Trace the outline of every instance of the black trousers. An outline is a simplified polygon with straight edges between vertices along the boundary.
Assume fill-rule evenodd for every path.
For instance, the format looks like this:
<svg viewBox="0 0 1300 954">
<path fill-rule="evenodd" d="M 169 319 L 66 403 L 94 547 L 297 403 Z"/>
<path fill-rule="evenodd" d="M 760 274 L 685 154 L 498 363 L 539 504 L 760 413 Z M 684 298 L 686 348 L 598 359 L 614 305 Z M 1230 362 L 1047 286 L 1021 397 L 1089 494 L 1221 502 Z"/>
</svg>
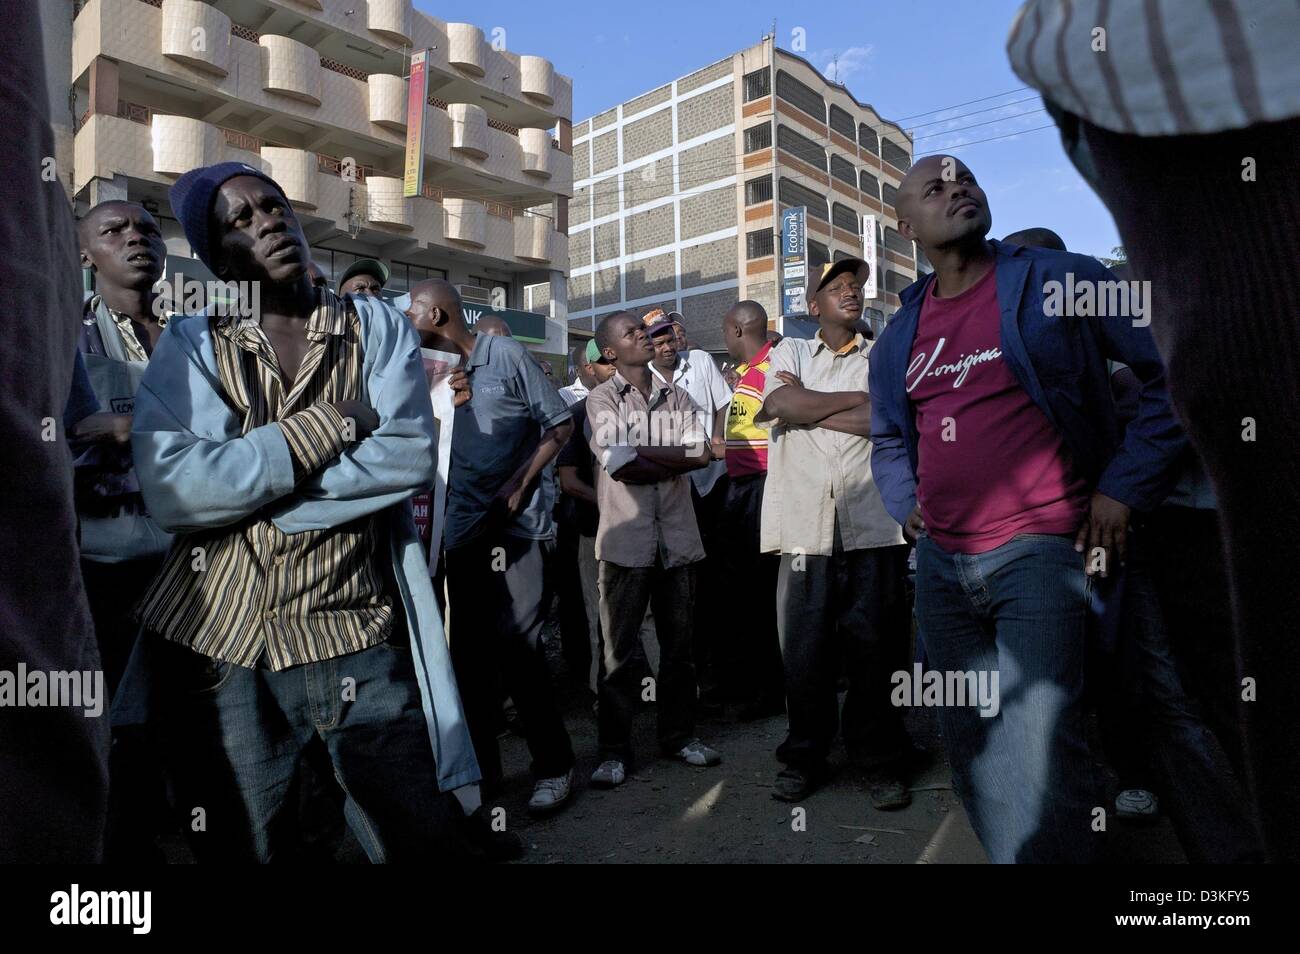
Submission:
<svg viewBox="0 0 1300 954">
<path fill-rule="evenodd" d="M 756 703 L 778 703 L 784 696 L 784 677 L 776 618 L 776 597 L 780 558 L 776 553 L 764 554 L 760 551 L 761 512 L 766 473 L 730 478 L 727 487 L 719 523 L 720 561 L 726 579 L 732 586 L 745 587 L 750 596 L 739 606 L 740 611 L 719 628 L 719 656 L 724 674 L 731 674 L 729 689 L 734 698 Z"/>
<path fill-rule="evenodd" d="M 790 731 L 775 753 L 782 763 L 808 769 L 826 760 L 841 719 L 835 686 L 842 659 L 849 682 L 842 715 L 844 742 L 852 759 L 871 767 L 895 762 L 909 751 L 910 743 L 898 708 L 891 704 L 891 674 L 909 667 L 910 616 L 904 589 L 908 549 L 906 545 L 843 551 L 836 524 L 834 553 L 829 557 L 782 553 L 778 581 L 777 617 L 784 667 Z"/>
<path fill-rule="evenodd" d="M 1077 163 L 1082 157 L 1074 143 L 1086 141 L 1097 191 L 1114 216 L 1135 279 L 1151 282 L 1153 306 L 1151 330 L 1165 362 L 1172 401 L 1214 484 L 1219 500 L 1241 676 L 1254 681 L 1253 700 L 1244 704 L 1248 766 L 1270 861 L 1300 861 L 1300 759 L 1296 759 L 1296 739 L 1300 732 L 1300 697 L 1293 688 L 1300 671 L 1300 642 L 1294 635 L 1300 600 L 1300 452 L 1300 269 L 1300 182 L 1292 174 L 1272 175 L 1265 170 L 1292 169 L 1300 146 L 1300 118 L 1207 135 L 1144 137 L 1109 132 L 1084 123 L 1081 137 L 1064 127 Z M 1258 175 L 1244 178 L 1246 156 Z"/>
<path fill-rule="evenodd" d="M 489 795 L 501 784 L 502 772 L 497 736 L 503 695 L 510 695 L 521 719 L 532 758 L 532 773 L 537 779 L 564 775 L 574 764 L 573 750 L 556 700 L 541 636 L 550 594 L 545 568 L 545 542 L 488 532 L 465 545 L 446 551 L 451 653 L 456 676 L 484 786 Z"/>
<path fill-rule="evenodd" d="M 600 608 L 604 670 L 599 683 L 598 735 L 601 760 L 616 759 L 631 764 L 631 728 L 639 697 L 653 698 L 657 707 L 659 744 L 665 755 L 676 751 L 694 738 L 696 687 L 692 648 L 692 616 L 696 593 L 695 564 L 667 569 L 660 567 L 625 567 L 601 560 L 599 567 Z M 653 697 L 645 693 L 650 686 L 636 683 L 636 669 L 629 665 L 640 642 L 640 635 L 647 607 L 652 608 L 660 650 L 658 677 L 653 684 Z"/>
</svg>

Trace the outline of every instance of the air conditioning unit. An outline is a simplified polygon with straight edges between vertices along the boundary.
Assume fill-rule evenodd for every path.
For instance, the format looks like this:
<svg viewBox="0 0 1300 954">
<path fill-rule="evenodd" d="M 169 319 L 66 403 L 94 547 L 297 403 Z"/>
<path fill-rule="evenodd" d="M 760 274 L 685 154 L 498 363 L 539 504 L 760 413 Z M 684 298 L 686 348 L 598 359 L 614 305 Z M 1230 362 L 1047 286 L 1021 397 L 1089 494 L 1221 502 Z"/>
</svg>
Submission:
<svg viewBox="0 0 1300 954">
<path fill-rule="evenodd" d="M 491 290 L 474 285 L 461 284 L 456 286 L 464 303 L 481 305 L 487 307 L 491 307 Z"/>
</svg>

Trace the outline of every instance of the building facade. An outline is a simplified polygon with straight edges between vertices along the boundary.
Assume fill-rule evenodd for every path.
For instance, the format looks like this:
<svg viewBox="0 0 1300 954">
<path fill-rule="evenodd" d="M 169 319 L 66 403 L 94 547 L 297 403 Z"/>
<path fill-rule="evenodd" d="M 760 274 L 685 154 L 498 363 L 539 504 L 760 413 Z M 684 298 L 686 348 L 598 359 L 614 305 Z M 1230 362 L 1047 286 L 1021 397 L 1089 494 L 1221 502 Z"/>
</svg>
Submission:
<svg viewBox="0 0 1300 954">
<path fill-rule="evenodd" d="M 333 283 L 356 257 L 377 257 L 393 269 L 387 291 L 398 295 L 419 279 L 441 276 L 460 286 L 467 302 L 545 315 L 544 337 L 534 328 L 529 345 L 542 353 L 564 354 L 567 338 L 568 201 L 572 193 L 571 124 L 572 82 L 543 57 L 507 51 L 502 30 L 439 21 L 414 9 L 409 0 L 49 0 L 41 8 L 45 19 L 67 15 L 71 31 L 47 28 L 47 49 L 71 32 L 70 74 L 63 90 L 51 90 L 52 102 L 68 102 L 71 168 L 60 172 L 80 210 L 111 197 L 142 202 L 160 218 L 169 250 L 168 272 L 202 273 L 166 201 L 170 183 L 190 168 L 226 160 L 246 161 L 273 176 L 285 190 L 303 224 L 315 258 Z M 402 197 L 410 56 L 429 48 L 424 174 L 420 196 Z"/>
<path fill-rule="evenodd" d="M 875 215 L 879 294 L 869 303 L 870 319 L 879 324 L 899 306 L 898 292 L 918 276 L 914 245 L 899 235 L 893 198 L 913 156 L 910 136 L 838 85 L 827 81 L 806 59 L 779 49 L 771 38 L 575 125 L 573 147 L 574 193 L 569 212 L 570 240 L 569 318 L 572 324 L 590 329 L 599 317 L 619 308 L 646 310 L 656 306 L 683 312 L 693 345 L 713 351 L 722 350 L 720 320 L 729 306 L 744 297 L 764 304 L 776 329 L 780 310 L 779 225 L 781 209 L 806 205 L 810 274 L 818 275 L 824 262 L 863 254 L 862 216 Z"/>
</svg>

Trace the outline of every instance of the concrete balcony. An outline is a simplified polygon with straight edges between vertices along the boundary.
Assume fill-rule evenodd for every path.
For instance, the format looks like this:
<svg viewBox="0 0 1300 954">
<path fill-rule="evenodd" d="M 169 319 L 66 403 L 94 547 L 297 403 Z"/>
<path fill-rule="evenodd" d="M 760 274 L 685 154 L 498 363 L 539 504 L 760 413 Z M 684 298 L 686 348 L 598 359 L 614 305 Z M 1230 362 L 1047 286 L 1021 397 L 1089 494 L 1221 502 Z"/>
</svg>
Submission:
<svg viewBox="0 0 1300 954">
<path fill-rule="evenodd" d="M 372 32 L 377 33 L 388 40 L 410 46 L 412 38 L 412 9 L 410 0 L 367 0 L 367 28 Z"/>
<path fill-rule="evenodd" d="M 522 152 L 524 172 L 543 180 L 550 179 L 552 174 L 551 165 L 552 152 L 559 152 L 552 149 L 549 131 L 542 129 L 524 128 L 519 130 L 519 139 Z"/>
<path fill-rule="evenodd" d="M 163 0 L 162 9 L 161 51 L 163 55 L 177 62 L 223 77 L 228 74 L 230 55 L 230 18 L 215 7 L 197 0 Z"/>
<path fill-rule="evenodd" d="M 532 55 L 521 55 L 520 59 L 521 77 L 521 91 L 523 95 L 544 106 L 554 105 L 554 68 L 552 63 L 543 57 Z"/>
<path fill-rule="evenodd" d="M 414 228 L 409 203 L 415 200 L 403 198 L 404 179 L 394 177 L 368 176 L 366 182 L 366 219 L 373 223 L 407 229 Z"/>
<path fill-rule="evenodd" d="M 443 203 L 446 218 L 445 235 L 447 240 L 483 249 L 487 243 L 487 215 L 485 206 L 481 203 L 470 199 L 458 198 L 446 198 Z"/>
<path fill-rule="evenodd" d="M 266 34 L 260 37 L 259 44 L 262 50 L 262 85 L 265 90 L 318 106 L 321 102 L 321 75 L 320 56 L 312 48 L 287 37 Z"/>
<path fill-rule="evenodd" d="M 451 148 L 479 160 L 485 159 L 489 154 L 487 147 L 488 135 L 487 116 L 482 108 L 471 104 L 451 103 L 447 111 L 451 121 Z"/>
<path fill-rule="evenodd" d="M 473 77 L 483 77 L 486 72 L 486 46 L 482 30 L 473 24 L 461 23 L 447 23 L 447 31 L 449 48 L 448 61 L 451 66 Z"/>
<path fill-rule="evenodd" d="M 296 206 L 315 209 L 318 203 L 318 164 L 316 154 L 301 149 L 282 147 L 262 146 L 260 154 L 266 172 L 277 181 L 290 201 Z"/>
<path fill-rule="evenodd" d="M 395 133 L 404 134 L 406 130 L 406 112 L 407 83 L 403 77 L 375 72 L 369 76 L 369 121 Z"/>
<path fill-rule="evenodd" d="M 152 172 L 173 176 L 178 176 L 194 168 L 212 164 L 224 160 L 224 137 L 219 128 L 197 119 L 175 115 L 154 114 L 151 121 Z"/>
<path fill-rule="evenodd" d="M 525 215 L 516 215 L 513 220 L 515 241 L 514 254 L 516 258 L 539 264 L 550 264 L 551 260 L 550 234 L 554 231 L 552 219 L 539 216 Z"/>
</svg>

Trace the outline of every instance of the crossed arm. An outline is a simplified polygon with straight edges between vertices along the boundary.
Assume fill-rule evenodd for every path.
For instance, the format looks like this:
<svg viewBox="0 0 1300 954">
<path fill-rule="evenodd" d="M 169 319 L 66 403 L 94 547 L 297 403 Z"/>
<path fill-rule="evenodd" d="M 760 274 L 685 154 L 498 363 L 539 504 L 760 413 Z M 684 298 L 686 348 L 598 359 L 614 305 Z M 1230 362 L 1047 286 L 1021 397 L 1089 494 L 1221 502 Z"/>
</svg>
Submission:
<svg viewBox="0 0 1300 954">
<path fill-rule="evenodd" d="M 818 427 L 864 437 L 870 437 L 870 399 L 866 392 L 853 390 L 827 392 L 806 388 L 797 376 L 787 371 L 776 371 L 776 376 L 783 384 L 765 397 L 759 421 L 779 420 L 788 426 Z"/>
</svg>

